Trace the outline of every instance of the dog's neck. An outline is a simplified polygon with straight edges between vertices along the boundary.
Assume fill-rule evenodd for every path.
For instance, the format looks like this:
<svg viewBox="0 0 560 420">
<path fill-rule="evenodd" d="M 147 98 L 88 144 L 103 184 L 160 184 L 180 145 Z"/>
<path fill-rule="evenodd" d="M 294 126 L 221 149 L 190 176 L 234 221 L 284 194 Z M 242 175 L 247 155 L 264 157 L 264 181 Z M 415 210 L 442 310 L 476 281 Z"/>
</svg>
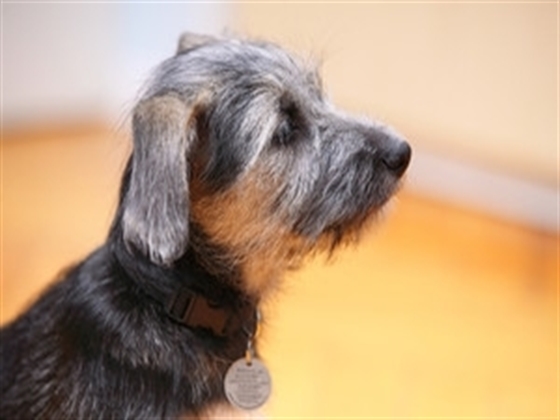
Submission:
<svg viewBox="0 0 560 420">
<path fill-rule="evenodd" d="M 234 269 L 225 265 L 215 272 L 209 272 L 194 247 L 190 247 L 184 255 L 171 266 L 166 267 L 155 264 L 139 252 L 126 246 L 118 228 L 114 227 L 111 233 L 113 237 L 111 251 L 126 277 L 133 281 L 137 288 L 157 302 L 172 319 L 194 330 L 200 329 L 222 338 L 237 336 L 241 334 L 249 337 L 256 330 L 258 301 L 246 294 L 237 286 L 240 284 Z M 215 249 L 214 254 L 219 255 Z"/>
</svg>

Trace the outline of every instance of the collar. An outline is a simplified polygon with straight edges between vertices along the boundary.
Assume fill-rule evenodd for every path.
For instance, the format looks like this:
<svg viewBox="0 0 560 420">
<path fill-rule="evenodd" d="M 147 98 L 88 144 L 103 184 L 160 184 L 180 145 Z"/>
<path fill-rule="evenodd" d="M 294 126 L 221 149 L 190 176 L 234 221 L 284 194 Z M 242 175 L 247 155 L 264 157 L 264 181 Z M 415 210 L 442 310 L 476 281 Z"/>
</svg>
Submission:
<svg viewBox="0 0 560 420">
<path fill-rule="evenodd" d="M 166 310 L 169 316 L 176 321 L 192 329 L 205 329 L 210 331 L 215 335 L 222 338 L 234 336 L 240 333 L 244 333 L 249 339 L 255 334 L 258 324 L 258 312 L 256 308 L 248 302 L 243 302 L 236 307 L 219 305 L 202 295 L 184 287 L 172 294 L 166 305 Z"/>
<path fill-rule="evenodd" d="M 135 249 L 130 249 L 125 246 L 121 235 L 117 235 L 111 247 L 119 266 L 129 278 L 133 279 L 138 287 L 146 294 L 158 302 L 165 310 L 169 317 L 191 329 L 202 329 L 210 332 L 217 337 L 226 338 L 237 336 L 241 333 L 250 339 L 254 336 L 258 326 L 258 313 L 256 303 L 238 291 L 225 285 L 223 281 L 207 273 L 195 263 L 195 259 L 186 255 L 177 263 L 175 268 L 167 268 L 154 265 Z"/>
</svg>

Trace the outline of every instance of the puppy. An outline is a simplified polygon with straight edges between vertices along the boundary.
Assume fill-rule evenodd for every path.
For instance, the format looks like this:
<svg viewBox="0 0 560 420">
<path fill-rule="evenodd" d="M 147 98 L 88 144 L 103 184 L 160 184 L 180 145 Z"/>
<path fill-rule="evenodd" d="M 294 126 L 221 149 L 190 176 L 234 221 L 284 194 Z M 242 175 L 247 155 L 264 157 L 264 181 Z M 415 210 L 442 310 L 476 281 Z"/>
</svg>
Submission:
<svg viewBox="0 0 560 420">
<path fill-rule="evenodd" d="M 331 252 L 345 242 L 353 241 L 397 189 L 411 158 L 411 147 L 392 130 L 376 122 L 351 117 L 335 109 L 324 95 L 317 72 L 274 44 L 187 34 L 180 39 L 178 53 L 160 65 L 133 111 L 133 151 L 123 176 L 118 209 L 105 244 L 68 272 L 29 309 L 1 331 L 0 415 L 6 419 L 147 419 L 209 416 L 224 407 L 241 413 L 255 409 L 265 401 L 270 390 L 270 376 L 258 358 L 254 339 L 259 322 L 258 305 L 275 291 L 286 270 L 298 266 L 304 257 L 319 251 Z"/>
</svg>

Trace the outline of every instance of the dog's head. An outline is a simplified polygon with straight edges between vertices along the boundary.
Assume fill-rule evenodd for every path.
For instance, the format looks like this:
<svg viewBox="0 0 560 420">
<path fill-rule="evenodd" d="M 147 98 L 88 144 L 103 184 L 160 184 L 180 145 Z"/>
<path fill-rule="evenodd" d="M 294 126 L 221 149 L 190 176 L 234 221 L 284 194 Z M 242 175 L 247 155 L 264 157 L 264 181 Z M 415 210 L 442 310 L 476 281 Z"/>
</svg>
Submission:
<svg viewBox="0 0 560 420">
<path fill-rule="evenodd" d="M 142 252 L 158 265 L 170 265 L 184 253 L 189 243 L 190 228 L 195 225 L 213 242 L 240 259 L 269 253 L 275 257 L 289 259 L 312 249 L 318 244 L 335 244 L 356 231 L 382 207 L 396 190 L 410 160 L 410 146 L 390 129 L 376 122 L 352 117 L 336 110 L 324 95 L 319 78 L 315 70 L 273 44 L 186 34 L 180 39 L 178 54 L 163 63 L 156 72 L 145 94 L 134 110 L 133 123 L 134 147 L 129 185 L 124 197 L 122 225 L 126 242 Z"/>
</svg>

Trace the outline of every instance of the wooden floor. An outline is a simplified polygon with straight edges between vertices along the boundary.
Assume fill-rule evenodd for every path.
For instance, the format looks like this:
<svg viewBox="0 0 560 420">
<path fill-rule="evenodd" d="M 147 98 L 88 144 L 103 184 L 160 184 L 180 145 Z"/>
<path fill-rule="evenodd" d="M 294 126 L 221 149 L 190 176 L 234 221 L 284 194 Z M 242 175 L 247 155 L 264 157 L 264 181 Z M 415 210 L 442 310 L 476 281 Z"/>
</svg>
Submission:
<svg viewBox="0 0 560 420">
<path fill-rule="evenodd" d="M 297 417 L 478 418 L 558 418 L 558 238 L 411 194 L 405 189 L 379 228 L 366 235 L 361 246 L 341 252 L 333 262 L 317 261 L 287 279 L 283 293 L 266 308 L 268 323 L 262 335 L 262 353 L 272 372 L 275 390 L 266 411 L 271 416 Z M 14 318 L 65 265 L 82 258 L 103 240 L 114 211 L 119 176 L 128 145 L 124 138 L 98 130 L 77 131 L 70 137 L 57 134 L 24 136 L 2 142 L 2 224 L 1 229 L 2 323 Z"/>
</svg>

